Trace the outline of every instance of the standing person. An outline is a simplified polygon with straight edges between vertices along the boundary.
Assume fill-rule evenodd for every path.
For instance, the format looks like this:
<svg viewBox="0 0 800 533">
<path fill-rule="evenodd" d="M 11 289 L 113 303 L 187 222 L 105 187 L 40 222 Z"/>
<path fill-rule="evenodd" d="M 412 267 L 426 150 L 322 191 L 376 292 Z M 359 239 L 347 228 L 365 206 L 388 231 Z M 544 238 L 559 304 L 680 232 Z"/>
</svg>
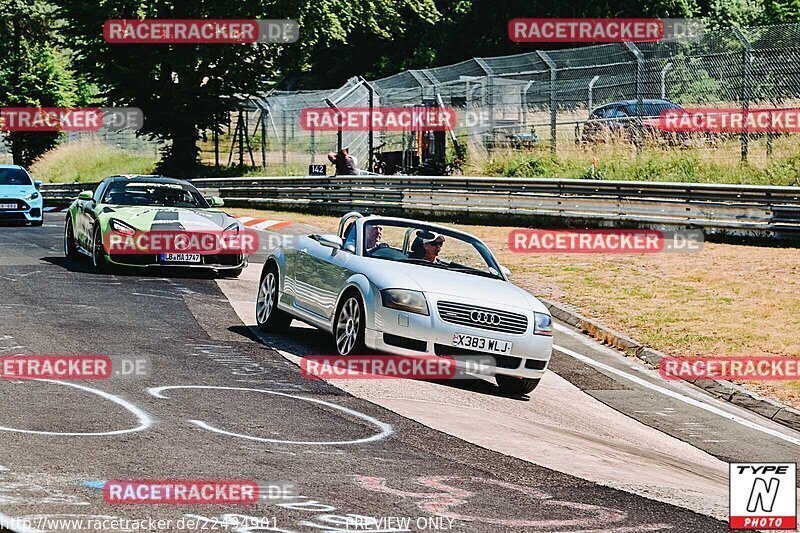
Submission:
<svg viewBox="0 0 800 533">
<path fill-rule="evenodd" d="M 354 159 L 351 155 L 350 157 L 348 148 L 343 148 L 337 153 L 329 152 L 327 156 L 330 162 L 335 165 L 335 175 L 357 175 L 356 164 Z"/>
</svg>

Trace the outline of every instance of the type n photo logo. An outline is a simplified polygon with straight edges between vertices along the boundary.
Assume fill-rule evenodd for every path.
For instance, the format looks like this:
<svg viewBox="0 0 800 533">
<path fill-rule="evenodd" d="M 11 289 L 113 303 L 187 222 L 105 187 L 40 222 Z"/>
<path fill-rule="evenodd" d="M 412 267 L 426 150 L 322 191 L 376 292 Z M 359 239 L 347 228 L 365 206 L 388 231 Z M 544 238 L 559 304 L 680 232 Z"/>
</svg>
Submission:
<svg viewBox="0 0 800 533">
<path fill-rule="evenodd" d="M 797 463 L 730 463 L 730 529 L 786 530 L 797 530 Z"/>
</svg>

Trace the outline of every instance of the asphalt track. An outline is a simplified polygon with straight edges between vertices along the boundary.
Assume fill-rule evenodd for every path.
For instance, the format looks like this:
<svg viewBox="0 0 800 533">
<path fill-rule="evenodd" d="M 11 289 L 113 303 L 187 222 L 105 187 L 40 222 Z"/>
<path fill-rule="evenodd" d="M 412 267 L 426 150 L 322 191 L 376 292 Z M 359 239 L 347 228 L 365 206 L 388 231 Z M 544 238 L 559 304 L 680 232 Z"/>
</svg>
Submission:
<svg viewBox="0 0 800 533">
<path fill-rule="evenodd" d="M 149 361 L 150 375 L 68 383 L 0 380 L 0 520 L 17 519 L 29 525 L 28 531 L 80 531 L 76 526 L 42 520 L 91 519 L 172 520 L 171 529 L 113 529 L 117 531 L 356 531 L 354 516 L 371 531 L 539 531 L 571 533 L 704 532 L 729 531 L 720 509 L 701 506 L 702 495 L 680 495 L 697 475 L 708 481 L 713 500 L 727 486 L 720 465 L 729 460 L 798 460 L 800 435 L 741 410 L 723 405 L 690 388 L 663 387 L 654 375 L 563 328 L 556 333 L 555 373 L 527 400 L 502 397 L 490 382 L 449 385 L 426 383 L 331 384 L 302 378 L 292 358 L 297 355 L 331 353 L 327 338 L 299 324 L 281 338 L 256 335 L 247 316 L 248 294 L 259 267 L 254 264 L 240 280 L 219 281 L 203 276 L 149 274 L 99 275 L 89 272 L 88 263 L 64 260 L 61 239 L 63 217 L 52 214 L 42 228 L 0 227 L 0 354 L 101 354 Z M 257 480 L 261 485 L 292 485 L 293 495 L 245 506 L 108 505 L 102 495 L 103 482 L 116 479 Z M 269 519 L 269 527 L 236 527 L 243 516 Z M 178 520 L 190 517 L 198 527 L 177 528 Z M 386 520 L 390 517 L 410 519 L 405 523 Z"/>
</svg>

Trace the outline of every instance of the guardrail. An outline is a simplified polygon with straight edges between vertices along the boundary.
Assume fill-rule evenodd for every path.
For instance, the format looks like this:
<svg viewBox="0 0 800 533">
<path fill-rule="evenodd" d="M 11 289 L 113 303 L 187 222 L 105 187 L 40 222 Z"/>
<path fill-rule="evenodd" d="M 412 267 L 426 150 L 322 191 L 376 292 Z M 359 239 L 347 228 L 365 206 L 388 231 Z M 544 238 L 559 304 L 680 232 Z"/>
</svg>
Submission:
<svg viewBox="0 0 800 533">
<path fill-rule="evenodd" d="M 800 239 L 800 187 L 771 187 L 761 186 L 562 179 L 465 177 L 377 176 L 343 176 L 339 177 L 290 177 L 200 178 L 190 180 L 205 194 L 222 196 L 228 206 L 340 213 L 355 210 L 378 213 L 501 224 L 514 223 L 530 226 L 571 227 L 594 226 L 658 227 L 671 226 L 701 228 L 708 234 L 719 234 Z M 42 191 L 49 206 L 70 201 L 82 190 L 95 188 L 96 184 L 45 184 Z"/>
</svg>

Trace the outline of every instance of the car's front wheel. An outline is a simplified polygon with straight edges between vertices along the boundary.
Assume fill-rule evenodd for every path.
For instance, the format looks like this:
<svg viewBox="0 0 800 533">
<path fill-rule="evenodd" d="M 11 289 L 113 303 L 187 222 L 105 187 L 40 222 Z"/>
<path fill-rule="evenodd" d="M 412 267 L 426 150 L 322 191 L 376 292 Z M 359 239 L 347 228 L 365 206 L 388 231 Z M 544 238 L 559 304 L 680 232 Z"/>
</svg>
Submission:
<svg viewBox="0 0 800 533">
<path fill-rule="evenodd" d="M 78 257 L 79 253 L 76 246 L 74 236 L 71 219 L 67 218 L 65 223 L 64 240 L 64 250 L 65 256 L 69 259 L 74 259 Z"/>
<path fill-rule="evenodd" d="M 352 293 L 345 297 L 344 301 L 339 308 L 334 333 L 337 351 L 341 355 L 361 354 L 365 348 L 365 317 L 364 308 L 359 297 Z"/>
<path fill-rule="evenodd" d="M 110 270 L 109 266 L 110 266 L 105 256 L 103 245 L 102 234 L 99 227 L 94 230 L 92 245 L 92 264 L 95 272 L 100 273 L 104 273 Z"/>
<path fill-rule="evenodd" d="M 273 333 L 286 331 L 291 323 L 291 316 L 277 308 L 278 294 L 278 271 L 275 266 L 271 265 L 264 269 L 262 273 L 256 305 L 256 314 L 257 324 L 260 330 Z"/>
<path fill-rule="evenodd" d="M 503 375 L 496 375 L 495 379 L 499 387 L 503 393 L 516 396 L 522 396 L 530 393 L 539 385 L 540 379 L 517 378 Z"/>
</svg>

